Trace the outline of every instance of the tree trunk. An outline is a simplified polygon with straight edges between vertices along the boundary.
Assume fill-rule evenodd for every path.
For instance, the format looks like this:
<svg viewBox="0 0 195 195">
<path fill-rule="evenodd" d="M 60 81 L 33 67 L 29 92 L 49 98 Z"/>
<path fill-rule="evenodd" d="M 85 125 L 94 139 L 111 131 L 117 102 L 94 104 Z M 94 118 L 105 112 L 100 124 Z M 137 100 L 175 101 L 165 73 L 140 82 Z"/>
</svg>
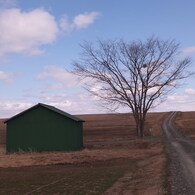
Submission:
<svg viewBox="0 0 195 195">
<path fill-rule="evenodd" d="M 141 138 L 143 138 L 144 134 L 144 131 L 142 122 L 140 120 L 140 122 L 137 127 L 137 136 Z"/>
<path fill-rule="evenodd" d="M 136 125 L 136 131 L 137 137 L 140 137 L 140 130 L 138 117 L 134 115 L 134 117 Z"/>
<path fill-rule="evenodd" d="M 145 123 L 144 125 L 145 121 L 144 119 L 140 119 L 136 117 L 133 118 L 135 118 L 136 126 L 136 132 L 138 137 L 143 138 L 144 134 L 144 127 Z"/>
</svg>

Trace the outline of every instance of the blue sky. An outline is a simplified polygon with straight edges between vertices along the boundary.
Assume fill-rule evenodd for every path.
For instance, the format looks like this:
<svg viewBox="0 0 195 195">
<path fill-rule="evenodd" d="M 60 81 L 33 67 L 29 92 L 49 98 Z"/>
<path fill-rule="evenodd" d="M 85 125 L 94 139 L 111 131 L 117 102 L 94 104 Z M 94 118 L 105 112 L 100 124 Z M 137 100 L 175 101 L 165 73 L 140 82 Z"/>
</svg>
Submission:
<svg viewBox="0 0 195 195">
<path fill-rule="evenodd" d="M 56 0 L 0 0 L 0 85 L 1 89 L 0 98 L 0 118 L 9 117 L 39 102 L 53 105 L 73 114 L 97 113 L 106 112 L 98 103 L 95 98 L 89 95 L 75 77 L 66 71 L 72 69 L 72 61 L 78 59 L 81 49 L 79 45 L 85 40 L 94 42 L 98 39 L 123 39 L 128 41 L 137 40 L 144 40 L 153 35 L 157 36 L 161 39 L 174 39 L 181 43 L 181 55 L 190 57 L 195 60 L 195 27 L 194 23 L 195 13 L 195 0 L 166 0 L 162 1 L 158 0 L 123 0 L 119 1 L 115 0 Z M 166 102 L 159 106 L 153 111 L 186 110 L 195 110 L 195 87 L 194 78 L 190 78 L 183 86 L 168 97 Z M 195 70 L 194 65 L 195 61 L 193 61 L 192 69 Z"/>
</svg>

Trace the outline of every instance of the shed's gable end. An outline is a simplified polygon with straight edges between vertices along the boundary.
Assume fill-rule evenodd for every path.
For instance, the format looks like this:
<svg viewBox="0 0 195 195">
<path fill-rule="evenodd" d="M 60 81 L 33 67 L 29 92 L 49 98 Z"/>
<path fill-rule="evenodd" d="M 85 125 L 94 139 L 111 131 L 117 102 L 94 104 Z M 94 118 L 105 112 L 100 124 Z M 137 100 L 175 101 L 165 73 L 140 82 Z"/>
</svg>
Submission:
<svg viewBox="0 0 195 195">
<path fill-rule="evenodd" d="M 38 104 L 18 114 L 12 117 L 5 121 L 3 122 L 5 123 L 9 122 L 9 121 L 18 117 L 24 114 L 29 111 L 38 107 L 43 107 L 59 114 L 63 116 L 71 119 L 77 122 L 85 122 L 85 121 L 68 113 L 65 112 L 57 108 L 56 107 L 41 103 L 38 103 Z"/>
</svg>

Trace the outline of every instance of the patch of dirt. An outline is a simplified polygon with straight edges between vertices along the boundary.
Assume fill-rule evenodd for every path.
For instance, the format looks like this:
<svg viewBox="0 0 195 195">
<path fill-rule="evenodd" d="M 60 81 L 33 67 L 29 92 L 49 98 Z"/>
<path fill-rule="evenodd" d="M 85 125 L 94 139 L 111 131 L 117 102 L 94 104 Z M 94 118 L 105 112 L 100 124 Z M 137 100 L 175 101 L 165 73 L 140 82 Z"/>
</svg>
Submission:
<svg viewBox="0 0 195 195">
<path fill-rule="evenodd" d="M 136 178 L 134 181 L 135 190 L 136 189 L 138 189 L 140 195 L 149 195 L 147 194 L 154 195 L 164 194 L 164 190 L 162 187 L 162 174 L 164 170 L 165 158 L 164 153 L 163 155 L 159 153 L 160 154 L 155 155 L 151 157 L 151 155 L 148 159 L 144 159 L 138 163 L 138 169 L 135 173 L 134 177 Z"/>
<path fill-rule="evenodd" d="M 133 190 L 134 189 L 128 190 L 126 189 L 130 182 L 131 182 L 132 178 L 132 172 L 127 172 L 129 173 L 125 173 L 125 175 L 117 180 L 113 185 L 114 186 L 110 187 L 106 192 L 105 191 L 103 195 L 111 195 L 109 194 L 116 195 L 120 195 L 118 194 L 122 195 L 126 193 L 126 192 L 123 192 L 127 190 L 127 195 L 128 194 L 131 194 Z"/>
<path fill-rule="evenodd" d="M 107 195 L 119 195 L 117 194 L 124 195 L 136 194 L 139 195 L 160 195 L 165 193 L 164 189 L 162 184 L 163 182 L 162 174 L 166 160 L 165 155 L 161 153 L 159 153 L 152 156 L 150 156 L 144 159 L 139 161 L 137 165 L 137 168 L 132 172 L 125 173 L 125 175 L 121 178 L 119 178 L 117 182 L 115 182 L 113 186 L 107 190 L 104 194 Z"/>
</svg>

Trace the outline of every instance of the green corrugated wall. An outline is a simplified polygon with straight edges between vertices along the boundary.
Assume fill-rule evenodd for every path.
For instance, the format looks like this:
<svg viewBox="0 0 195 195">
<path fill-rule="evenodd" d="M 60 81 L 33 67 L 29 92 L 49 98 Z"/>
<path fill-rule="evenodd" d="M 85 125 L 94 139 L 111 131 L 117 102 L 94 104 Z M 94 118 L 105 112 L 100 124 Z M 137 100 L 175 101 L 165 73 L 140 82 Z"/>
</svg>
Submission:
<svg viewBox="0 0 195 195">
<path fill-rule="evenodd" d="M 34 108 L 11 120 L 7 122 L 7 137 L 6 144 L 7 152 L 16 152 L 20 150 L 27 151 L 31 150 L 34 151 L 52 151 L 73 150 L 77 150 L 83 148 L 83 127 L 82 122 L 78 122 L 59 114 L 48 109 L 40 106 Z"/>
</svg>

